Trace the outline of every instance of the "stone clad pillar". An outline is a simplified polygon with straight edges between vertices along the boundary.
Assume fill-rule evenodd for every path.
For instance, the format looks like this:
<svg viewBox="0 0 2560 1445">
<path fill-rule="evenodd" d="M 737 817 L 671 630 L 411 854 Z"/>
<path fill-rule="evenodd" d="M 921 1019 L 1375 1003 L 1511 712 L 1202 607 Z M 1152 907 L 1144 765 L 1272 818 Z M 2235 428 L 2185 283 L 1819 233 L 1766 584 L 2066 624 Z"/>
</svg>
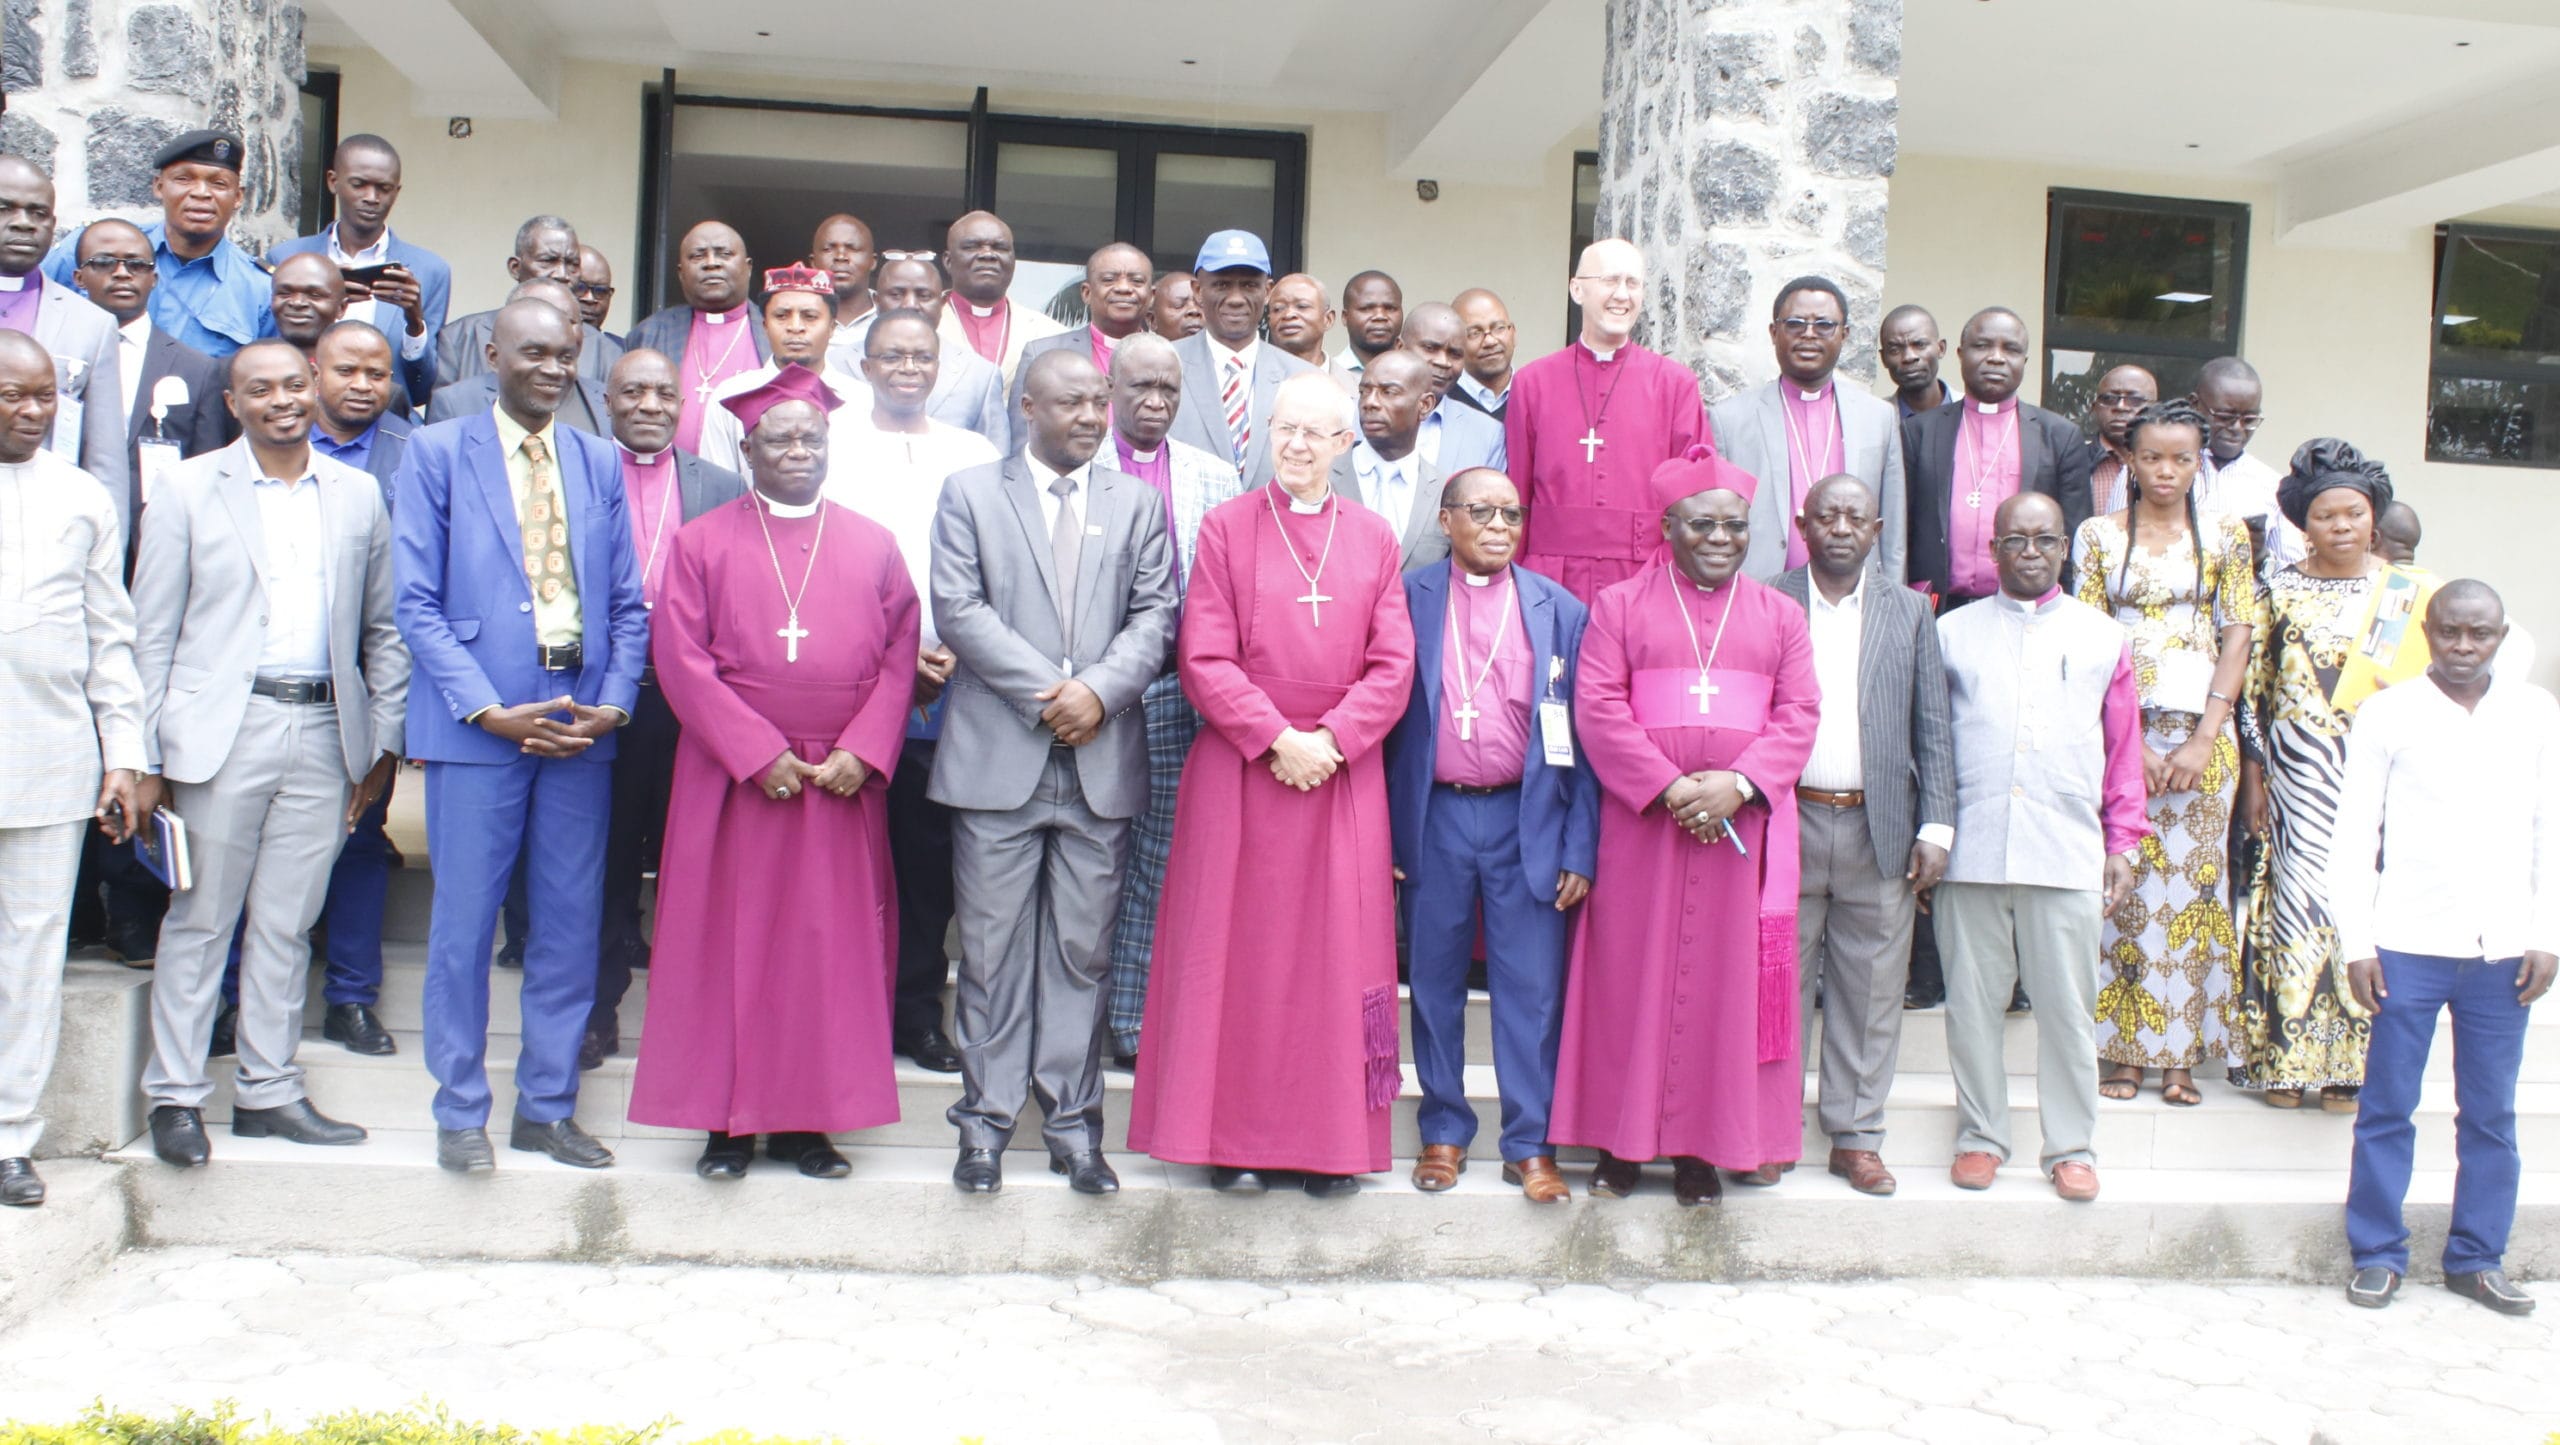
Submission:
<svg viewBox="0 0 2560 1445">
<path fill-rule="evenodd" d="M 1777 375 L 1765 325 L 1779 286 L 1800 273 L 1828 274 L 1850 298 L 1852 333 L 1842 352 L 1842 371 L 1871 381 L 1879 371 L 1874 345 L 1885 276 L 1888 188 L 1896 157 L 1902 0 L 1608 0 L 1599 154 L 1601 178 L 1596 235 L 1629 238 L 1644 252 L 1654 285 L 1640 341 L 1695 368 L 1711 401 Z"/>
<path fill-rule="evenodd" d="M 7 114 L 0 117 L 0 150 L 35 160 L 54 177 L 60 222 L 68 228 L 108 214 L 150 220 L 160 213 L 150 194 L 152 156 L 165 141 L 188 129 L 217 125 L 243 137 L 245 200 L 231 235 L 255 256 L 295 233 L 301 131 L 299 89 L 305 73 L 303 9 L 288 0 L 0 0 L 0 79 L 7 93 Z"/>
</svg>

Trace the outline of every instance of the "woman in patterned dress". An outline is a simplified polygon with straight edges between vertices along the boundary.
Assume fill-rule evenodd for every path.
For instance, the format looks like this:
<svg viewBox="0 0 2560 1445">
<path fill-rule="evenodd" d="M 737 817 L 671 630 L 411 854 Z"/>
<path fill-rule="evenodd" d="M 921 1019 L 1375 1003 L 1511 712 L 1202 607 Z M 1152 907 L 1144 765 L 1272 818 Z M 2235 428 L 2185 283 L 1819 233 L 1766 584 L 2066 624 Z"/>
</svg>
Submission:
<svg viewBox="0 0 2560 1445">
<path fill-rule="evenodd" d="M 2129 631 L 2143 726 L 2143 758 L 2153 832 L 2135 860 L 2135 887 L 2110 917 L 2097 1005 L 2103 1096 L 2126 1101 L 2137 1095 L 2146 1067 L 2162 1070 L 2161 1097 L 2174 1106 L 2200 1103 L 2191 1073 L 2206 1057 L 2227 1058 L 2228 1013 L 2236 975 L 2237 936 L 2223 889 L 2238 753 L 2231 726 L 2259 607 L 2248 529 L 2239 518 L 2199 508 L 2193 492 L 2210 423 L 2190 402 L 2178 400 L 2145 406 L 2127 428 L 2129 494 L 2126 507 L 2083 522 L 2075 543 L 2080 600 L 2117 618 Z"/>
<path fill-rule="evenodd" d="M 2319 438 L 2297 452 L 2279 491 L 2279 508 L 2306 536 L 2310 555 L 2268 579 L 2267 620 L 2254 650 L 2243 722 L 2242 823 L 2267 846 L 2250 894 L 2239 994 L 2234 1012 L 2232 1080 L 2279 1107 L 2298 1108 L 2306 1090 L 2319 1090 L 2323 1109 L 2352 1113 L 2362 1079 L 2371 1018 L 2352 998 L 2326 901 L 2325 874 L 2350 725 L 2360 702 L 2385 686 L 2424 673 L 2428 654 L 2420 619 L 2437 582 L 2425 572 L 2391 565 L 2370 552 L 2376 518 L 2393 496 L 2387 472 L 2343 441 Z"/>
</svg>

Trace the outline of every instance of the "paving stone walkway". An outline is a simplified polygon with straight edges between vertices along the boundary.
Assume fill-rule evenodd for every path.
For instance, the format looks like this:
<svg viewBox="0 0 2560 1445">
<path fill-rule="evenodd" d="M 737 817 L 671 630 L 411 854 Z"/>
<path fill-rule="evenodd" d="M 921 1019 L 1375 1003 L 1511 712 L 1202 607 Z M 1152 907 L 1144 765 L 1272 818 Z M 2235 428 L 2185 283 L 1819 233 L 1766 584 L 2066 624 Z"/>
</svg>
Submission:
<svg viewBox="0 0 2560 1445">
<path fill-rule="evenodd" d="M 2560 1345 L 2549 1317 L 2512 1322 L 2426 1286 L 2379 1315 L 2350 1309 L 2336 1290 L 2095 1280 L 1546 1288 L 1504 1282 L 1316 1285 L 1185 1282 L 1142 1288 L 1026 1276 L 927 1278 L 696 1267 L 422 1264 L 387 1258 L 234 1259 L 198 1249 L 133 1254 L 0 1338 L 0 1418 L 67 1419 L 93 1398 L 139 1410 L 231 1400 L 282 1420 L 438 1398 L 466 1417 L 534 1425 L 678 1419 L 677 1440 L 725 1427 L 825 1434 L 881 1445 L 996 1445 L 1499 1441 L 1655 1445 L 1704 1441 L 2005 1443 L 2009 1441 L 2539 1444 L 2560 1427 Z"/>
</svg>

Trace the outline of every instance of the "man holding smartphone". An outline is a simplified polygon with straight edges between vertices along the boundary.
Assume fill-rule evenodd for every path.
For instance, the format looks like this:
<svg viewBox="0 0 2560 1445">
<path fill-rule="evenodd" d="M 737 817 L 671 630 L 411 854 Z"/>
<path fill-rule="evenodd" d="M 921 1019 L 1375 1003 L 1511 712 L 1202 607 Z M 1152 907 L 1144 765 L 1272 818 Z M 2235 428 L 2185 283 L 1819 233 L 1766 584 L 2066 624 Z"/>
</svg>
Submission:
<svg viewBox="0 0 2560 1445">
<path fill-rule="evenodd" d="M 347 285 L 346 319 L 365 321 L 383 332 L 394 348 L 400 380 L 411 405 L 422 410 L 437 379 L 434 341 L 446 321 L 451 281 L 450 266 L 435 254 L 403 241 L 388 230 L 388 218 L 401 190 L 401 161 L 394 147 L 378 135 L 360 134 L 341 140 L 325 173 L 325 184 L 336 205 L 336 219 L 319 233 L 275 246 L 266 259 L 271 268 L 294 254 L 319 253 L 338 265 Z"/>
</svg>

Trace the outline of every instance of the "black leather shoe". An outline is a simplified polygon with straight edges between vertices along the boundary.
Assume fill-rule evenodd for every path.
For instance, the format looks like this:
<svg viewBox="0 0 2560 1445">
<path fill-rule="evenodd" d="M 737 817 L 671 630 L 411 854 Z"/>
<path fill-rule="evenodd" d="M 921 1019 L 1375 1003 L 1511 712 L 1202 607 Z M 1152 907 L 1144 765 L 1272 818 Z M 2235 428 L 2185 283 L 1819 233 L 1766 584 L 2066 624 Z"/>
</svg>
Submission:
<svg viewBox="0 0 2560 1445">
<path fill-rule="evenodd" d="M 1593 1168 L 1588 1187 L 1591 1194 L 1598 1198 L 1621 1199 L 1628 1197 L 1638 1188 L 1641 1178 L 1640 1162 L 1617 1158 L 1604 1151 Z"/>
<path fill-rule="evenodd" d="M 348 1146 L 363 1142 L 369 1136 L 363 1127 L 329 1118 L 319 1112 L 306 1098 L 285 1105 L 263 1109 L 234 1108 L 231 1130 L 235 1137 L 252 1138 L 274 1137 L 301 1144 L 320 1146 Z"/>
<path fill-rule="evenodd" d="M 777 1132 L 767 1137 L 767 1157 L 780 1162 L 794 1163 L 803 1176 L 821 1179 L 841 1179 L 852 1173 L 851 1164 L 823 1133 L 800 1131 L 796 1132 Z"/>
<path fill-rule="evenodd" d="M 618 1031 L 607 1035 L 590 1029 L 583 1036 L 580 1047 L 578 1066 L 581 1071 L 591 1071 L 600 1067 L 604 1060 L 619 1053 Z"/>
<path fill-rule="evenodd" d="M 1072 1190 L 1091 1195 L 1105 1195 L 1117 1193 L 1121 1187 L 1117 1175 L 1099 1151 L 1087 1151 L 1064 1157 L 1052 1156 L 1050 1167 L 1053 1173 L 1067 1176 Z"/>
<path fill-rule="evenodd" d="M 110 928 L 103 940 L 104 946 L 127 966 L 138 969 L 154 968 L 157 938 L 157 928 Z"/>
<path fill-rule="evenodd" d="M 511 1129 L 511 1148 L 519 1151 L 543 1153 L 563 1164 L 586 1169 L 601 1169 L 615 1163 L 613 1153 L 569 1118 L 542 1123 L 526 1120 L 519 1115 L 514 1118 Z"/>
<path fill-rule="evenodd" d="M 2006 1011 L 2011 1014 L 2028 1014 L 2032 1012 L 2032 1001 L 2021 983 L 2013 987 L 2013 995 Z"/>
<path fill-rule="evenodd" d="M 2520 1316 L 2532 1314 L 2536 1303 L 2531 1296 L 2509 1281 L 2500 1268 L 2466 1273 L 2446 1273 L 2444 1282 L 2447 1288 L 2457 1294 L 2474 1300 L 2502 1314 Z"/>
<path fill-rule="evenodd" d="M 1925 1010 L 1942 1006 L 1946 1000 L 1943 989 L 1928 989 L 1915 984 L 1906 989 L 1904 1004 L 1905 1010 Z"/>
<path fill-rule="evenodd" d="M 501 968 L 520 970 L 524 967 L 524 944 L 520 941 L 508 941 L 503 943 L 495 957 L 495 964 Z"/>
<path fill-rule="evenodd" d="M 1110 1056 L 1109 1067 L 1116 1070 L 1134 1074 L 1137 1068 L 1138 1056 L 1135 1051 L 1124 1053 L 1116 1052 Z"/>
<path fill-rule="evenodd" d="M 1302 1190 L 1311 1197 L 1324 1199 L 1349 1197 L 1360 1192 L 1362 1181 L 1358 1176 L 1309 1173 L 1302 1177 Z"/>
<path fill-rule="evenodd" d="M 202 1167 L 209 1162 L 210 1151 L 199 1108 L 163 1105 L 150 1110 L 149 1123 L 155 1154 L 166 1163 L 182 1168 Z"/>
<path fill-rule="evenodd" d="M 1000 1152 L 993 1149 L 964 1147 L 960 1151 L 952 1176 L 955 1188 L 965 1194 L 995 1194 L 1002 1188 Z"/>
<path fill-rule="evenodd" d="M 1263 1173 L 1256 1170 L 1218 1166 L 1212 1166 L 1209 1181 L 1212 1188 L 1223 1192 L 1239 1194 L 1261 1194 L 1269 1189 L 1269 1181 Z"/>
<path fill-rule="evenodd" d="M 237 1009 L 226 1002 L 219 1010 L 211 1030 L 208 1048 L 208 1058 L 232 1056 L 236 1054 L 236 1035 Z"/>
<path fill-rule="evenodd" d="M 341 1044 L 352 1053 L 371 1056 L 385 1056 L 397 1053 L 396 1042 L 369 1006 L 356 1004 L 341 1004 L 328 1006 L 324 1022 L 323 1035 L 325 1040 Z"/>
<path fill-rule="evenodd" d="M 722 1182 L 732 1182 L 744 1178 L 751 1164 L 755 1141 L 754 1135 L 737 1136 L 721 1132 L 711 1132 L 695 1167 L 699 1178 Z"/>
<path fill-rule="evenodd" d="M 2390 1304 L 2401 1283 L 2401 1276 L 2383 1266 L 2369 1266 L 2356 1271 L 2347 1286 L 2346 1295 L 2351 1304 L 2367 1309 L 2380 1309 Z"/>
<path fill-rule="evenodd" d="M 437 1162 L 440 1168 L 450 1172 L 468 1174 L 494 1171 L 495 1165 L 493 1148 L 484 1129 L 439 1129 L 437 1133 Z"/>
<path fill-rule="evenodd" d="M 919 1067 L 938 1073 L 958 1073 L 962 1067 L 962 1059 L 956 1048 L 939 1027 L 920 1032 L 895 1043 L 895 1052 L 903 1054 Z"/>
<path fill-rule="evenodd" d="M 44 1203 L 47 1189 L 27 1157 L 0 1159 L 0 1205 L 15 1207 L 33 1207 Z"/>
<path fill-rule="evenodd" d="M 1721 1201 L 1722 1187 L 1719 1171 L 1713 1166 L 1697 1159 L 1674 1157 L 1673 1185 L 1675 1200 L 1682 1207 L 1701 1207 L 1718 1205 Z"/>
</svg>

